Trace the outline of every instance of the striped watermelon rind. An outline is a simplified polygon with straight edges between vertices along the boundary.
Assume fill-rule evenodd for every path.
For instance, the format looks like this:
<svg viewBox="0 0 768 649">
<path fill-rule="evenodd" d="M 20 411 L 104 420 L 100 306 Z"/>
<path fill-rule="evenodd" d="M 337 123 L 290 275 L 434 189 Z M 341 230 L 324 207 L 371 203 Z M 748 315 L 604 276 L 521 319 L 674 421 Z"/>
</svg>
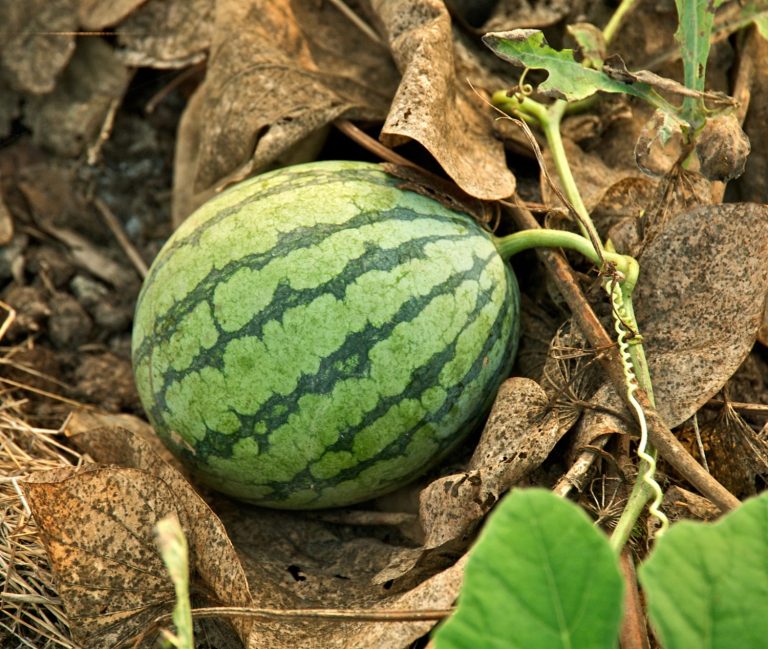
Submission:
<svg viewBox="0 0 768 649">
<path fill-rule="evenodd" d="M 513 274 L 498 254 L 491 237 L 470 218 L 422 195 L 398 188 L 398 182 L 371 163 L 319 162 L 274 171 L 237 184 L 202 206 L 181 225 L 155 259 L 138 299 L 133 334 L 134 373 L 141 400 L 157 433 L 203 483 L 237 498 L 276 508 L 315 508 L 347 505 L 385 493 L 418 476 L 459 442 L 479 421 L 513 362 L 519 334 L 519 291 Z"/>
</svg>

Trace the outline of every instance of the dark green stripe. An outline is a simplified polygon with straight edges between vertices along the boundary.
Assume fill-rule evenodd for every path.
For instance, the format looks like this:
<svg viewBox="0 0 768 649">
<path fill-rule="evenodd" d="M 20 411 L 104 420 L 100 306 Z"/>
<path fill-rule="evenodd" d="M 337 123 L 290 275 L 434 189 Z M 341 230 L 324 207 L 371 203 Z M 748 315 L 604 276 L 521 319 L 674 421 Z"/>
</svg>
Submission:
<svg viewBox="0 0 768 649">
<path fill-rule="evenodd" d="M 297 492 L 310 488 L 316 491 L 318 498 L 322 496 L 322 490 L 356 478 L 366 469 L 384 460 L 405 456 L 407 447 L 415 433 L 425 425 L 438 422 L 445 417 L 463 390 L 477 378 L 483 368 L 484 360 L 498 340 L 503 339 L 504 328 L 517 319 L 517 302 L 512 293 L 510 282 L 507 282 L 504 308 L 499 310 L 489 336 L 472 365 L 460 381 L 446 390 L 447 396 L 441 407 L 405 432 L 374 457 L 361 461 L 327 479 L 318 479 L 311 474 L 311 465 L 299 473 L 289 482 L 270 482 L 265 485 L 274 489 L 268 500 L 275 503 L 288 498 Z M 381 400 L 377 407 L 366 416 L 359 426 L 352 427 L 343 432 L 338 443 L 328 447 L 328 451 L 351 450 L 355 435 L 368 426 L 403 399 L 418 399 L 425 390 L 439 383 L 438 377 L 442 367 L 452 359 L 461 331 L 450 346 L 434 355 L 418 370 L 420 376 L 414 378 L 401 394 Z M 497 376 L 499 381 L 505 377 L 498 371 L 501 367 L 507 369 L 515 349 L 510 346 L 499 355 L 497 366 L 490 372 L 490 376 Z M 464 425 L 469 427 L 478 420 L 488 406 L 487 401 L 478 400 L 476 406 L 466 417 Z M 449 436 L 439 441 L 438 455 L 455 442 L 457 438 Z M 480 305 L 467 320 L 468 327 L 482 309 Z M 393 476 L 392 483 L 402 483 L 403 475 Z M 488 296 L 483 306 L 490 300 Z"/>
<path fill-rule="evenodd" d="M 338 275 L 326 282 L 315 287 L 304 289 L 294 289 L 286 281 L 279 284 L 270 303 L 258 311 L 247 324 L 235 331 L 220 331 L 218 339 L 213 347 L 200 351 L 188 366 L 180 370 L 170 367 L 163 376 L 163 384 L 156 397 L 165 406 L 165 396 L 170 386 L 190 372 L 198 371 L 206 367 L 223 369 L 223 359 L 228 344 L 233 340 L 247 336 L 262 337 L 264 328 L 270 321 L 280 321 L 285 311 L 298 306 L 310 304 L 314 300 L 324 294 L 331 294 L 339 300 L 343 301 L 348 287 L 360 277 L 372 270 L 381 271 L 391 271 L 407 261 L 429 259 L 423 250 L 427 244 L 443 241 L 470 240 L 465 233 L 453 235 L 433 235 L 411 239 L 397 247 L 384 249 L 378 247 L 372 242 L 368 244 L 363 255 L 348 262 Z"/>
<path fill-rule="evenodd" d="M 384 212 L 362 212 L 343 224 L 319 224 L 314 226 L 297 228 L 280 236 L 275 246 L 264 252 L 247 255 L 231 261 L 220 269 L 213 269 L 188 293 L 164 313 L 156 318 L 152 331 L 147 331 L 144 339 L 133 354 L 135 367 L 142 362 L 151 349 L 170 340 L 180 323 L 200 302 L 207 301 L 213 296 L 216 286 L 232 277 L 236 272 L 244 268 L 259 271 L 276 258 L 287 256 L 296 250 L 314 247 L 322 240 L 333 234 L 347 230 L 354 230 L 365 225 L 386 220 L 407 222 L 422 219 L 449 219 L 466 226 L 471 226 L 472 222 L 468 218 L 457 213 L 450 217 L 439 214 L 425 214 L 402 208 L 394 208 Z M 138 311 L 141 307 L 143 293 L 139 297 Z M 223 331 L 219 327 L 219 335 L 225 335 Z M 144 286 L 150 285 L 148 280 Z"/>
<path fill-rule="evenodd" d="M 493 254 L 488 260 L 475 256 L 472 268 L 465 273 L 455 273 L 444 282 L 435 286 L 426 295 L 413 297 L 403 303 L 391 320 L 380 326 L 368 325 L 360 331 L 350 334 L 339 349 L 322 360 L 317 373 L 301 376 L 294 391 L 287 396 L 273 395 L 252 415 L 237 414 L 243 431 L 252 431 L 256 422 L 264 422 L 268 432 L 258 437 L 261 455 L 269 451 L 269 433 L 286 423 L 291 415 L 298 410 L 298 399 L 305 394 L 329 395 L 337 383 L 343 380 L 366 375 L 371 363 L 366 353 L 377 343 L 390 337 L 394 328 L 401 323 L 415 319 L 434 298 L 456 290 L 461 283 L 468 280 L 478 280 L 485 268 L 497 258 Z M 203 456 L 211 454 L 226 458 L 231 457 L 234 444 L 241 438 L 236 435 L 224 435 L 208 429 L 204 438 L 194 445 Z M 480 293 L 479 302 L 486 304 L 490 297 L 485 293 Z M 157 401 L 159 414 L 165 404 L 164 395 Z M 471 315 L 475 316 L 483 306 L 477 306 Z M 400 400 L 405 397 L 399 394 L 392 402 Z M 359 358 L 358 364 L 345 362 Z M 429 365 L 416 370 L 422 373 Z M 441 367 L 431 368 L 439 374 Z M 339 366 L 346 367 L 342 371 Z"/>
</svg>

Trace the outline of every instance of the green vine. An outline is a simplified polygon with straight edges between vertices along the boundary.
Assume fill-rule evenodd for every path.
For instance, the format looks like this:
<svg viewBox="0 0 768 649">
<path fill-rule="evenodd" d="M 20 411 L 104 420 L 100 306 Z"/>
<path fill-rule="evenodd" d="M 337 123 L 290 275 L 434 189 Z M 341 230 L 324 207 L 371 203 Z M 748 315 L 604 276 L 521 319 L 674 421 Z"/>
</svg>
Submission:
<svg viewBox="0 0 768 649">
<path fill-rule="evenodd" d="M 648 444 L 648 430 L 645 415 L 634 394 L 641 387 L 653 401 L 653 390 L 639 330 L 634 314 L 631 296 L 639 276 L 639 265 L 633 257 L 617 254 L 603 245 L 581 196 L 569 165 L 560 130 L 561 122 L 570 102 L 558 100 L 547 106 L 521 92 L 511 95 L 501 90 L 493 95 L 493 104 L 503 111 L 541 129 L 544 134 L 567 200 L 578 224 L 581 234 L 549 230 L 525 231 L 497 239 L 497 246 L 502 256 L 507 257 L 527 248 L 538 247 L 561 247 L 578 251 L 596 265 L 605 279 L 604 286 L 613 307 L 614 328 L 624 369 L 626 396 L 633 411 L 640 430 L 640 440 L 637 453 L 641 461 L 640 477 L 635 484 L 627 504 L 611 537 L 612 546 L 617 553 L 621 551 L 648 501 L 652 501 L 649 508 L 649 513 L 660 521 L 660 527 L 656 535 L 662 535 L 668 526 L 668 519 L 659 508 L 663 495 L 660 487 L 654 478 L 656 466 L 656 451 Z M 627 12 L 632 3 L 628 1 L 622 4 Z"/>
</svg>

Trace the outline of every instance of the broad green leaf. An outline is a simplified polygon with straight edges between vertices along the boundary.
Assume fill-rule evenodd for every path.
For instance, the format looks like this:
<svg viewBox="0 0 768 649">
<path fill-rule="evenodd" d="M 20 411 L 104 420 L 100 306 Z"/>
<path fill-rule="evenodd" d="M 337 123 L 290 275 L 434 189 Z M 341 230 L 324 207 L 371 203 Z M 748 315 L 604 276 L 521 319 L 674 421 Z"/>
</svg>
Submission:
<svg viewBox="0 0 768 649">
<path fill-rule="evenodd" d="M 520 30 L 505 32 L 492 32 L 483 36 L 483 42 L 499 57 L 514 64 L 533 69 L 543 69 L 549 72 L 548 78 L 537 88 L 542 94 L 574 101 L 586 98 L 598 91 L 613 93 L 624 93 L 647 99 L 652 91 L 649 85 L 642 83 L 627 84 L 615 79 L 600 71 L 585 67 L 575 60 L 572 49 L 556 50 L 548 45 L 541 30 Z"/>
<path fill-rule="evenodd" d="M 746 502 L 738 509 L 712 525 L 685 521 L 677 524 L 660 540 L 651 556 L 639 570 L 639 577 L 647 598 L 649 615 L 665 649 L 689 649 L 693 647 L 720 649 L 765 647 L 768 634 L 768 493 Z"/>
<path fill-rule="evenodd" d="M 703 91 L 705 87 L 705 71 L 710 48 L 710 38 L 714 21 L 714 12 L 725 0 L 675 0 L 679 23 L 675 36 L 681 48 L 685 85 L 692 90 Z M 685 97 L 684 101 L 682 115 L 685 120 L 697 127 L 702 124 L 705 118 L 704 102 L 702 98 Z"/>
<path fill-rule="evenodd" d="M 587 515 L 575 505 L 544 490 L 516 490 L 503 499 L 489 519 L 470 555 L 456 613 L 437 629 L 435 640 L 436 649 L 609 649 L 615 645 L 621 616 L 623 584 L 615 557 L 605 536 L 592 525 Z"/>
</svg>

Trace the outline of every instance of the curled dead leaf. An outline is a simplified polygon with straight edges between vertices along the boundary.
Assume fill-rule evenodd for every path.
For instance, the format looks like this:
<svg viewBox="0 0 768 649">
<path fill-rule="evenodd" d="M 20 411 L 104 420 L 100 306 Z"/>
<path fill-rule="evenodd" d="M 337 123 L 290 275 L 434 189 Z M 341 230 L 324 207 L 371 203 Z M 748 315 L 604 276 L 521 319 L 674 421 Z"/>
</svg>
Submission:
<svg viewBox="0 0 768 649">
<path fill-rule="evenodd" d="M 175 201 L 188 206 L 198 203 L 190 197 L 267 169 L 299 143 L 342 116 L 352 119 L 383 120 L 395 83 L 395 74 L 385 49 L 372 41 L 330 3 L 264 2 L 260 0 L 222 0 L 216 3 L 214 29 L 205 80 L 193 99 L 195 111 L 183 117 L 176 161 L 179 168 L 192 173 L 176 183 Z M 191 159 L 180 160 L 180 152 Z M 313 159 L 314 149 L 306 159 Z"/>
<path fill-rule="evenodd" d="M 31 0 L 23 2 L 7 2 L 0 4 L 0 22 L 3 26 L 4 35 L 0 47 L 0 65 L 5 77 L 16 90 L 33 94 L 44 94 L 53 90 L 58 75 L 67 64 L 75 49 L 74 33 L 77 28 L 77 9 L 75 0 Z M 54 38 L 40 36 L 54 32 L 62 32 L 61 36 Z"/>
<path fill-rule="evenodd" d="M 384 26 L 392 53 L 402 77 L 382 130 L 381 140 L 389 146 L 395 146 L 409 140 L 415 140 L 427 149 L 462 190 L 474 197 L 491 200 L 509 197 L 515 190 L 515 179 L 507 165 L 502 145 L 493 135 L 493 125 L 490 110 L 463 79 L 457 79 L 449 15 L 442 2 L 435 0 L 375 0 L 371 5 Z"/>
<path fill-rule="evenodd" d="M 79 23 L 88 30 L 100 30 L 119 23 L 146 0 L 79 0 L 78 13 Z"/>
<path fill-rule="evenodd" d="M 211 0 L 146 0 L 124 20 L 117 27 L 118 39 L 121 46 L 119 53 L 121 58 L 126 64 L 137 67 L 180 68 L 203 60 L 211 43 L 214 27 L 215 2 Z"/>
<path fill-rule="evenodd" d="M 40 144 L 63 156 L 77 156 L 87 147 L 95 144 L 109 114 L 121 100 L 130 80 L 132 73 L 116 56 L 111 46 L 101 39 L 89 38 L 79 41 L 71 60 L 58 78 L 53 92 L 31 99 L 25 109 L 25 121 L 33 132 L 35 143 Z"/>
</svg>

